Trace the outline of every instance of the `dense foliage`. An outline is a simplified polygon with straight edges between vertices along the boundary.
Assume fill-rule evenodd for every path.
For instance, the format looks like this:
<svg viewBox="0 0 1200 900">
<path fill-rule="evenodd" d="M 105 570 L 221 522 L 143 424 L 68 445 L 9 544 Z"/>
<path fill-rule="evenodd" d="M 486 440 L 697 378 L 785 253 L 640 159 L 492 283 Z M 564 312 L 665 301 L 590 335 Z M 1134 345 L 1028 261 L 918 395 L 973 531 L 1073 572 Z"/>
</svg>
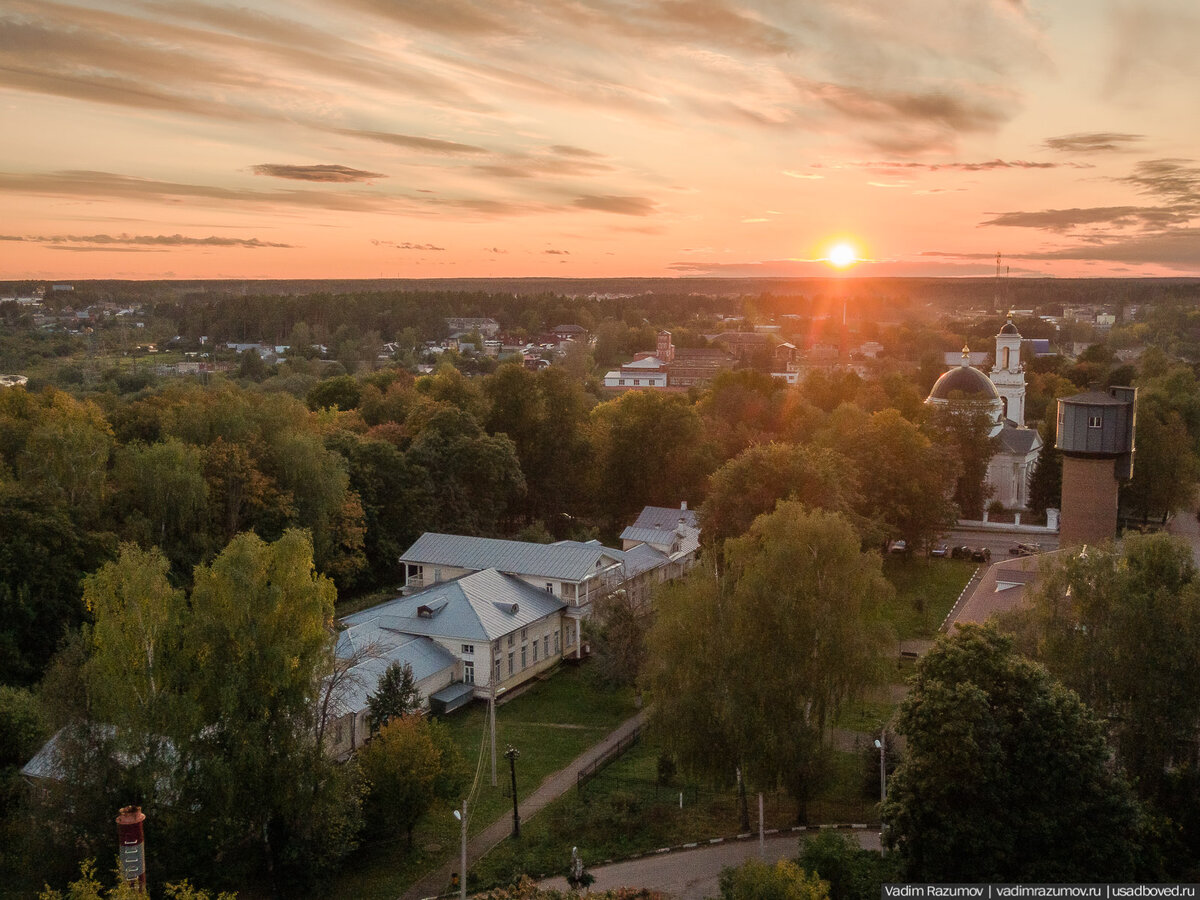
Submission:
<svg viewBox="0 0 1200 900">
<path fill-rule="evenodd" d="M 899 856 L 902 880 L 929 882 L 1049 882 L 1132 881 L 1139 870 L 1141 813 L 1128 782 L 1112 765 L 1101 722 L 1078 696 L 1014 650 L 1012 642 L 991 628 L 965 626 L 952 637 L 942 637 L 920 661 L 908 695 L 902 706 L 897 730 L 907 739 L 906 755 L 890 781 L 883 811 L 887 843 Z"/>
</svg>

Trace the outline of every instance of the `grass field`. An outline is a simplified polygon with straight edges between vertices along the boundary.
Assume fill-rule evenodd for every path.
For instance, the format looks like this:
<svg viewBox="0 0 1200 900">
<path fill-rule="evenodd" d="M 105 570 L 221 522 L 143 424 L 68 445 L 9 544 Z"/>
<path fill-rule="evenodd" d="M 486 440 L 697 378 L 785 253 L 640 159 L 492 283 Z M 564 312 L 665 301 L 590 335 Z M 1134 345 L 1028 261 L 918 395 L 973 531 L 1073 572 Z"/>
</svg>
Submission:
<svg viewBox="0 0 1200 900">
<path fill-rule="evenodd" d="M 664 787 L 656 784 L 658 749 L 651 739 L 635 746 L 579 792 L 569 792 L 524 826 L 519 842 L 509 838 L 473 867 L 471 884 L 479 889 L 509 883 L 524 873 L 535 875 L 563 874 L 576 845 L 587 865 L 696 841 L 740 832 L 738 802 L 734 790 L 711 792 L 677 781 Z M 878 818 L 874 801 L 863 797 L 864 765 L 858 754 L 835 752 L 831 759 L 830 785 L 807 806 L 807 822 L 864 822 Z M 788 828 L 797 823 L 797 806 L 786 794 L 774 793 L 764 796 L 764 819 L 766 828 Z M 748 797 L 752 830 L 757 828 L 757 796 Z"/>
<path fill-rule="evenodd" d="M 978 564 L 960 560 L 914 558 L 910 561 L 888 556 L 884 561 L 884 573 L 896 590 L 896 598 L 884 611 L 900 640 L 915 639 L 932 639 L 976 568 Z"/>
<path fill-rule="evenodd" d="M 598 685 L 588 668 L 563 667 L 524 693 L 497 708 L 498 786 L 493 788 L 490 782 L 490 755 L 482 742 L 486 726 L 486 705 L 478 702 L 444 719 L 474 774 L 483 749 L 478 796 L 470 810 L 469 833 L 475 834 L 512 810 L 508 767 L 502 751 L 510 744 L 521 752 L 516 766 L 518 799 L 532 792 L 546 776 L 560 769 L 635 712 L 634 695 L 630 690 L 610 691 Z M 402 837 L 366 843 L 344 866 L 342 871 L 322 893 L 329 898 L 362 898 L 368 900 L 394 900 L 413 882 L 457 853 L 460 827 L 453 815 L 454 803 L 437 803 L 415 831 L 413 849 L 409 852 Z"/>
</svg>

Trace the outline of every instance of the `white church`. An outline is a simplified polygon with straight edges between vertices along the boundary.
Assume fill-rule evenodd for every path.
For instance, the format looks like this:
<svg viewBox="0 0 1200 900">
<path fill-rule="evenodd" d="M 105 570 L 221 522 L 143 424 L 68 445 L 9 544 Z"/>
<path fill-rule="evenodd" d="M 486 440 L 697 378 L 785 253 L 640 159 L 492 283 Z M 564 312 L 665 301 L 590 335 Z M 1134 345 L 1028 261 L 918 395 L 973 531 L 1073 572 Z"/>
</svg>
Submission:
<svg viewBox="0 0 1200 900">
<path fill-rule="evenodd" d="M 985 481 L 994 488 L 993 498 L 1009 509 L 1024 509 L 1028 504 L 1029 481 L 1043 443 L 1037 430 L 1025 426 L 1025 378 L 1020 356 L 1022 339 L 1010 316 L 996 337 L 996 352 L 990 376 L 970 365 L 968 349 L 964 347 L 961 364 L 942 375 L 934 385 L 925 403 L 935 406 L 948 404 L 954 391 L 968 398 L 987 400 L 994 423 L 990 435 L 999 438 L 1001 446 L 989 463 Z"/>
</svg>

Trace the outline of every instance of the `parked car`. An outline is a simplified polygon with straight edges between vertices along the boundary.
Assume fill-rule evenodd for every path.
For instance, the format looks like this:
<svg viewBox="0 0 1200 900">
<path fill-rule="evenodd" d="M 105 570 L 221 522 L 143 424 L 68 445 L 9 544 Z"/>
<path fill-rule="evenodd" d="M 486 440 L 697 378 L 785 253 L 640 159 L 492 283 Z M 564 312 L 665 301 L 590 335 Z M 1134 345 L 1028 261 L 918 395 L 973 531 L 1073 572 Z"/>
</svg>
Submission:
<svg viewBox="0 0 1200 900">
<path fill-rule="evenodd" d="M 896 540 L 889 544 L 888 553 L 898 555 L 903 555 L 907 554 L 908 550 L 907 544 L 905 540 Z"/>
<path fill-rule="evenodd" d="M 951 558 L 956 559 L 962 559 L 967 560 L 971 559 L 972 553 L 971 547 L 965 546 L 956 546 L 951 551 Z"/>
<path fill-rule="evenodd" d="M 1020 556 L 1030 556 L 1041 552 L 1042 549 L 1040 544 L 1035 542 L 1020 542 L 1011 546 L 1009 550 L 1009 554 Z"/>
<path fill-rule="evenodd" d="M 981 548 L 976 548 L 971 551 L 971 559 L 976 562 L 983 562 L 990 561 L 991 555 L 990 549 L 985 547 L 979 547 Z"/>
<path fill-rule="evenodd" d="M 950 550 L 949 545 L 943 542 L 935 545 L 930 549 L 929 554 L 931 557 L 938 558 L 947 558 L 950 554 Z"/>
</svg>

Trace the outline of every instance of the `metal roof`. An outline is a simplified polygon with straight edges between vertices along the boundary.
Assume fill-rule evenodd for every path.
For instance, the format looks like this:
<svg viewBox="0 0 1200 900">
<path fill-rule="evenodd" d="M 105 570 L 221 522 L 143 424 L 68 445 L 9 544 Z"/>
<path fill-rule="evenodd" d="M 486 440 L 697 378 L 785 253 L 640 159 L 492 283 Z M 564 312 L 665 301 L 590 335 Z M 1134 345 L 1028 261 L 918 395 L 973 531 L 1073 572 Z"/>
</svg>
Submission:
<svg viewBox="0 0 1200 900">
<path fill-rule="evenodd" d="M 947 400 L 953 391 L 959 391 L 968 396 L 981 396 L 991 400 L 999 400 L 999 394 L 994 384 L 983 372 L 966 365 L 960 365 L 942 375 L 934 385 L 929 395 L 930 400 L 936 399 Z"/>
<path fill-rule="evenodd" d="M 668 563 L 670 559 L 667 555 L 656 549 L 648 543 L 642 543 L 626 552 L 625 557 L 625 574 L 627 578 L 631 578 L 644 572 L 652 570 Z"/>
<path fill-rule="evenodd" d="M 563 542 L 546 544 L 425 532 L 400 558 L 401 563 L 449 566 L 479 571 L 491 568 L 507 573 L 536 576 L 572 582 L 578 582 L 621 561 L 620 552 L 595 543 Z"/>
<path fill-rule="evenodd" d="M 670 530 L 674 530 L 681 520 L 686 524 L 693 527 L 698 527 L 698 521 L 695 511 L 685 508 L 645 506 L 631 527 L 640 528 L 654 528 Z"/>
<path fill-rule="evenodd" d="M 374 620 L 379 628 L 399 634 L 435 636 L 467 641 L 490 641 L 544 618 L 566 607 L 564 602 L 547 591 L 536 588 L 521 580 L 493 569 L 487 569 L 446 582 L 440 583 L 410 596 L 395 599 L 352 615 L 342 621 L 354 626 Z M 432 607 L 431 601 L 442 599 L 447 602 L 433 615 L 427 618 L 418 614 L 419 607 Z"/>
<path fill-rule="evenodd" d="M 356 652 L 362 659 L 350 668 L 330 703 L 338 714 L 357 713 L 367 707 L 367 698 L 376 692 L 381 677 L 391 663 L 408 664 L 412 668 L 414 680 L 418 682 L 455 665 L 458 658 L 428 637 L 399 634 L 381 627 L 378 617 L 348 629 L 339 638 L 337 654 L 340 659 L 349 659 Z M 344 636 L 355 633 L 354 638 L 343 641 Z"/>
<path fill-rule="evenodd" d="M 1034 429 L 1013 427 L 1006 422 L 1000 433 L 999 437 L 1004 445 L 1010 452 L 1024 455 L 1029 453 L 1033 448 L 1041 446 L 1040 434 Z"/>
<path fill-rule="evenodd" d="M 670 546 L 679 536 L 675 529 L 648 527 L 628 526 L 622 532 L 620 536 L 622 540 L 636 541 L 648 544 L 659 544 Z"/>
</svg>

